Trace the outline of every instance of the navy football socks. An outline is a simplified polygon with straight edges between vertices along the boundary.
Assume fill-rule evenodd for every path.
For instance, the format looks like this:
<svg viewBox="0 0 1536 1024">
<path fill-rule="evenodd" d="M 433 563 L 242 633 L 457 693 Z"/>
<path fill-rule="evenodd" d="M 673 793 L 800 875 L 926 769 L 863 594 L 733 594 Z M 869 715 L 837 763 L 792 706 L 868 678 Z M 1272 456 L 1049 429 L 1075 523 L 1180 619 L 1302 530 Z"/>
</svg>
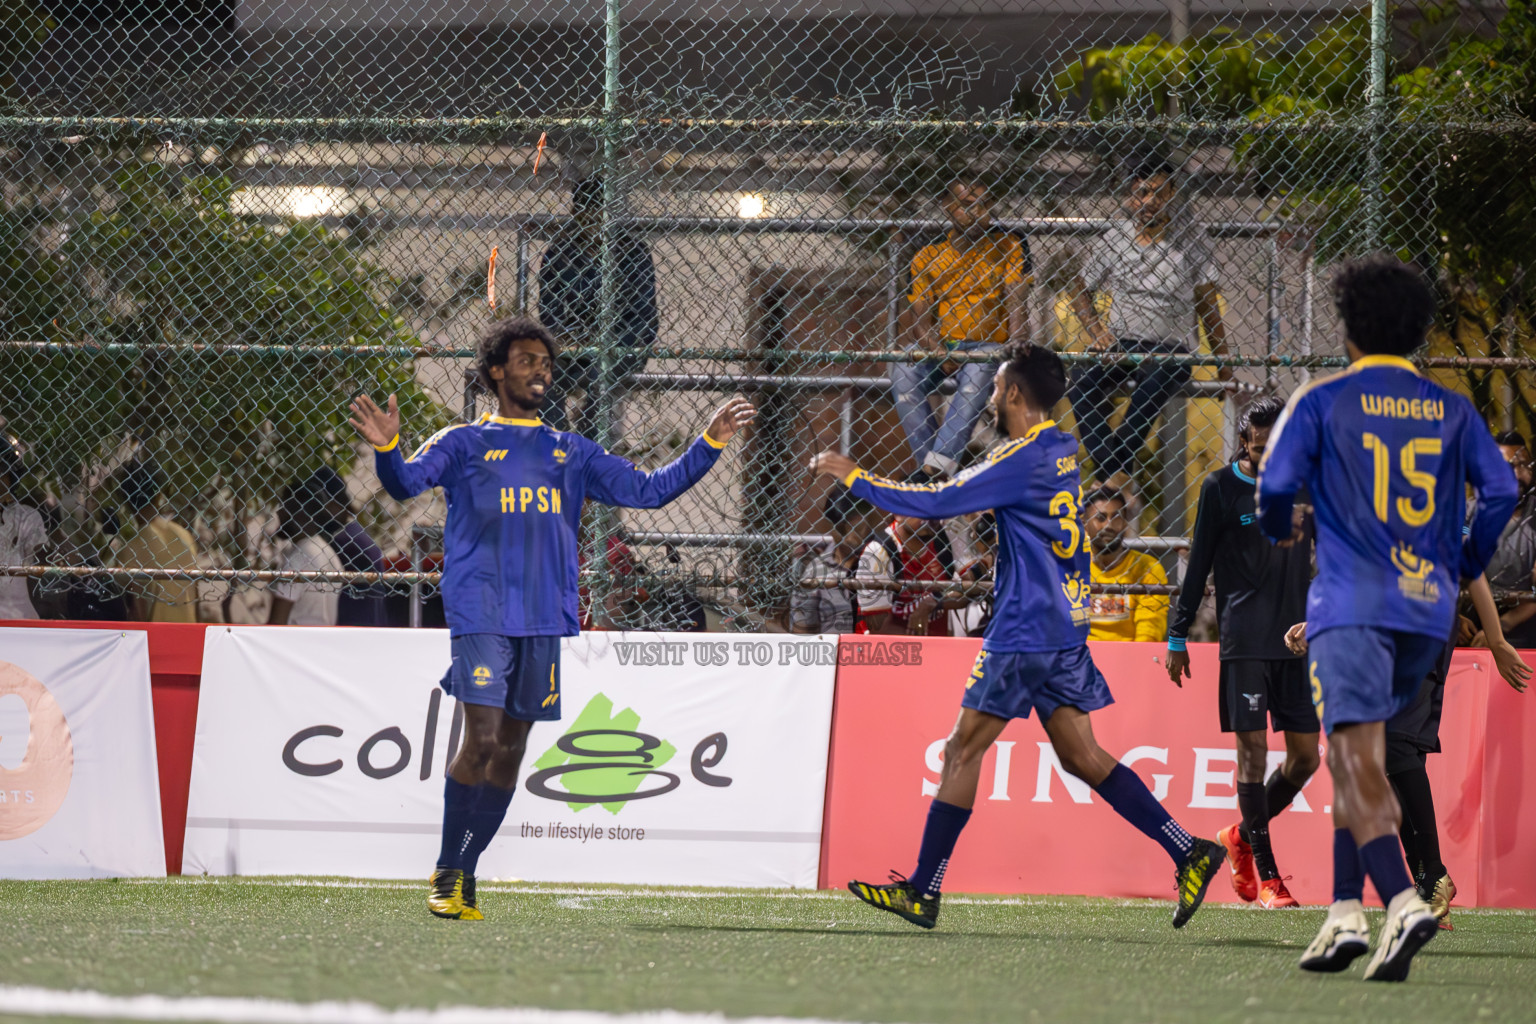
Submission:
<svg viewBox="0 0 1536 1024">
<path fill-rule="evenodd" d="M 1177 866 L 1183 863 L 1193 844 L 1193 838 L 1163 807 L 1153 796 L 1135 772 L 1118 763 L 1110 773 L 1095 789 L 1118 814 L 1162 846 Z"/>
<path fill-rule="evenodd" d="M 1388 904 L 1396 895 L 1412 887 L 1412 880 L 1408 873 L 1399 839 L 1394 832 L 1379 837 L 1359 847 L 1359 859 L 1384 904 Z"/>
<path fill-rule="evenodd" d="M 1359 900 L 1363 899 L 1364 875 L 1360 852 L 1349 829 L 1336 827 L 1334 835 L 1334 881 L 1333 898 L 1335 902 L 1346 900 Z"/>
<path fill-rule="evenodd" d="M 468 875 L 476 872 L 479 857 L 493 840 L 505 817 L 514 793 L 514 789 L 505 789 L 486 783 L 473 787 L 474 801 L 470 821 L 470 841 L 463 858 L 462 868 Z"/>
<path fill-rule="evenodd" d="M 450 776 L 445 779 L 443 828 L 440 852 L 437 862 L 439 868 L 461 869 L 464 855 L 469 844 L 472 812 L 476 787 L 460 784 Z"/>
<path fill-rule="evenodd" d="M 930 898 L 939 894 L 949 858 L 960 835 L 972 814 L 972 810 L 935 799 L 931 802 L 920 847 L 917 865 L 908 881 L 921 893 Z"/>
</svg>

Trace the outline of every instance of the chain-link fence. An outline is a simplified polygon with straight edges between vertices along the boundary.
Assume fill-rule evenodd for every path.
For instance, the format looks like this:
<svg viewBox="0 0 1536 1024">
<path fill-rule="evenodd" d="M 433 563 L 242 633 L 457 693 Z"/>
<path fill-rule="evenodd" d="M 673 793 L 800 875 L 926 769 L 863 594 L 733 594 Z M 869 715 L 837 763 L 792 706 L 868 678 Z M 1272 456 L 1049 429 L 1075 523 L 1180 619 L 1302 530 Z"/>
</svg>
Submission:
<svg viewBox="0 0 1536 1024">
<path fill-rule="evenodd" d="M 1174 585 L 1201 478 L 1233 457 L 1236 420 L 1248 403 L 1343 362 L 1326 278 L 1340 258 L 1385 248 L 1418 262 L 1437 279 L 1443 311 L 1424 362 L 1438 378 L 1472 395 L 1495 430 L 1531 428 L 1533 294 L 1523 276 L 1536 260 L 1536 12 L 1530 3 L 1209 4 L 1043 0 L 713 4 L 564 0 L 517 6 L 442 1 L 4 0 L 0 47 L 0 427 L 12 442 L 0 480 L 0 587 L 46 616 L 140 615 L 267 622 L 273 601 L 346 584 L 353 613 L 431 622 L 444 499 L 390 500 L 344 415 L 356 392 L 400 395 L 407 445 L 491 407 L 468 371 L 475 339 L 493 317 L 528 312 L 552 327 L 565 349 L 548 415 L 651 468 L 677 455 L 730 393 L 751 395 L 761 415 L 704 482 L 667 508 L 587 516 L 585 611 L 595 625 L 788 629 L 792 596 L 822 588 L 947 592 L 950 605 L 986 590 L 986 520 L 899 529 L 892 550 L 913 569 L 900 589 L 838 568 L 885 524 L 859 509 L 832 508 L 804 468 L 814 451 L 836 447 L 886 475 L 963 470 L 997 439 L 985 408 L 991 343 L 1026 336 L 1062 350 L 1075 379 L 1058 417 L 1084 441 L 1085 486 L 1110 485 L 1123 497 L 1129 547 L 1149 553 Z M 498 308 L 486 303 L 487 258 L 498 252 Z M 1104 577 L 1165 592 L 1152 573 Z"/>
</svg>

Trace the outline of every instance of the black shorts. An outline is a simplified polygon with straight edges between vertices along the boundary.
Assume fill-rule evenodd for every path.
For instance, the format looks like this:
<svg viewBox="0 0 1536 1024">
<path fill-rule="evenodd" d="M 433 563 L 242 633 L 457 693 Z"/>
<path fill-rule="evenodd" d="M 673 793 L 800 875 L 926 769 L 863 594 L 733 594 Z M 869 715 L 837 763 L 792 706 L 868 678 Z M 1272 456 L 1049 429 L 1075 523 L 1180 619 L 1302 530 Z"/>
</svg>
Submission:
<svg viewBox="0 0 1536 1024">
<path fill-rule="evenodd" d="M 1385 768 L 1388 775 L 1421 766 L 1423 754 L 1440 752 L 1439 730 L 1442 714 L 1444 689 L 1454 645 L 1449 643 L 1436 666 L 1422 682 L 1412 701 L 1401 711 L 1386 722 L 1386 751 Z"/>
<path fill-rule="evenodd" d="M 1317 711 L 1313 704 L 1304 658 L 1279 660 L 1223 660 L 1220 664 L 1220 718 L 1222 732 L 1262 731 L 1271 720 L 1274 730 L 1300 733 L 1319 732 L 1320 725 Z"/>
</svg>

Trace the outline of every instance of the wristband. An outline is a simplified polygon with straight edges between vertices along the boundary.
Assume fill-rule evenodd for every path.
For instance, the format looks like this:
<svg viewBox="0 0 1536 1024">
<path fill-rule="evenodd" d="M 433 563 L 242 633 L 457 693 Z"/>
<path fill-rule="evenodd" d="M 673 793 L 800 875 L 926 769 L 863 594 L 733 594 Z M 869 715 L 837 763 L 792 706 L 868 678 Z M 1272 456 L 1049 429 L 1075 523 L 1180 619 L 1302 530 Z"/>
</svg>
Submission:
<svg viewBox="0 0 1536 1024">
<path fill-rule="evenodd" d="M 1169 636 L 1167 643 L 1168 650 L 1172 652 L 1183 652 L 1187 650 L 1187 639 L 1183 637 L 1177 637 Z"/>
<path fill-rule="evenodd" d="M 397 433 L 394 438 L 385 446 L 374 446 L 376 451 L 382 453 L 393 450 L 399 444 L 400 438 Z"/>
</svg>

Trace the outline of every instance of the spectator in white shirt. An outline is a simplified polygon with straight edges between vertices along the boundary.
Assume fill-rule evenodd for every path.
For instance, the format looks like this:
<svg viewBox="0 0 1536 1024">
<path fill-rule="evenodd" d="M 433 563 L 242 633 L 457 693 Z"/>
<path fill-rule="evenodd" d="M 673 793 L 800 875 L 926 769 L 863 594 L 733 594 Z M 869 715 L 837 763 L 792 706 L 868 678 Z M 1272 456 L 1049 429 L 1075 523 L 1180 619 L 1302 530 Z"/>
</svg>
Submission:
<svg viewBox="0 0 1536 1024">
<path fill-rule="evenodd" d="M 829 494 L 822 512 L 832 527 L 832 540 L 826 547 L 811 554 L 803 567 L 801 579 L 855 578 L 859 576 L 865 549 L 879 512 L 843 488 L 837 488 Z M 832 633 L 843 634 L 860 631 L 861 609 L 867 600 L 879 611 L 889 611 L 890 592 L 857 592 L 850 588 L 798 588 L 791 597 L 790 623 L 792 632 L 800 634 Z"/>
<path fill-rule="evenodd" d="M 41 515 L 38 510 L 19 501 L 15 494 L 25 468 L 21 458 L 8 438 L 0 434 L 0 565 L 13 566 L 36 564 L 40 550 L 47 545 L 47 532 Z M 0 576 L 0 620 L 39 618 L 30 598 L 31 581 L 24 576 Z"/>
<path fill-rule="evenodd" d="M 277 536 L 291 541 L 278 567 L 283 571 L 320 571 L 341 573 L 343 569 L 340 557 L 327 539 L 328 513 L 330 495 L 320 472 L 286 488 L 280 510 Z M 271 587 L 272 601 L 269 613 L 268 625 L 337 625 L 340 584 L 295 580 L 275 583 Z"/>
<path fill-rule="evenodd" d="M 1124 207 L 1130 219 L 1115 222 L 1090 250 L 1083 274 L 1071 287 L 1073 308 L 1089 337 L 1089 349 L 1109 356 L 1189 353 L 1197 339 L 1196 324 L 1205 332 L 1213 356 L 1228 354 L 1221 314 L 1217 264 L 1203 237 L 1175 215 L 1176 185 L 1173 166 L 1152 159 L 1136 169 Z M 1080 366 L 1074 373 L 1068 395 L 1084 448 L 1094 460 L 1097 481 L 1119 489 L 1125 488 L 1136 467 L 1135 460 L 1161 410 L 1192 375 L 1189 365 L 1147 360 L 1131 366 L 1095 361 Z M 1108 424 L 1117 392 L 1129 386 L 1130 400 L 1122 423 L 1114 429 Z M 1092 294 L 1109 293 L 1111 300 L 1107 318 L 1099 317 Z M 1231 368 L 1221 367 L 1218 377 L 1229 381 Z"/>
</svg>

